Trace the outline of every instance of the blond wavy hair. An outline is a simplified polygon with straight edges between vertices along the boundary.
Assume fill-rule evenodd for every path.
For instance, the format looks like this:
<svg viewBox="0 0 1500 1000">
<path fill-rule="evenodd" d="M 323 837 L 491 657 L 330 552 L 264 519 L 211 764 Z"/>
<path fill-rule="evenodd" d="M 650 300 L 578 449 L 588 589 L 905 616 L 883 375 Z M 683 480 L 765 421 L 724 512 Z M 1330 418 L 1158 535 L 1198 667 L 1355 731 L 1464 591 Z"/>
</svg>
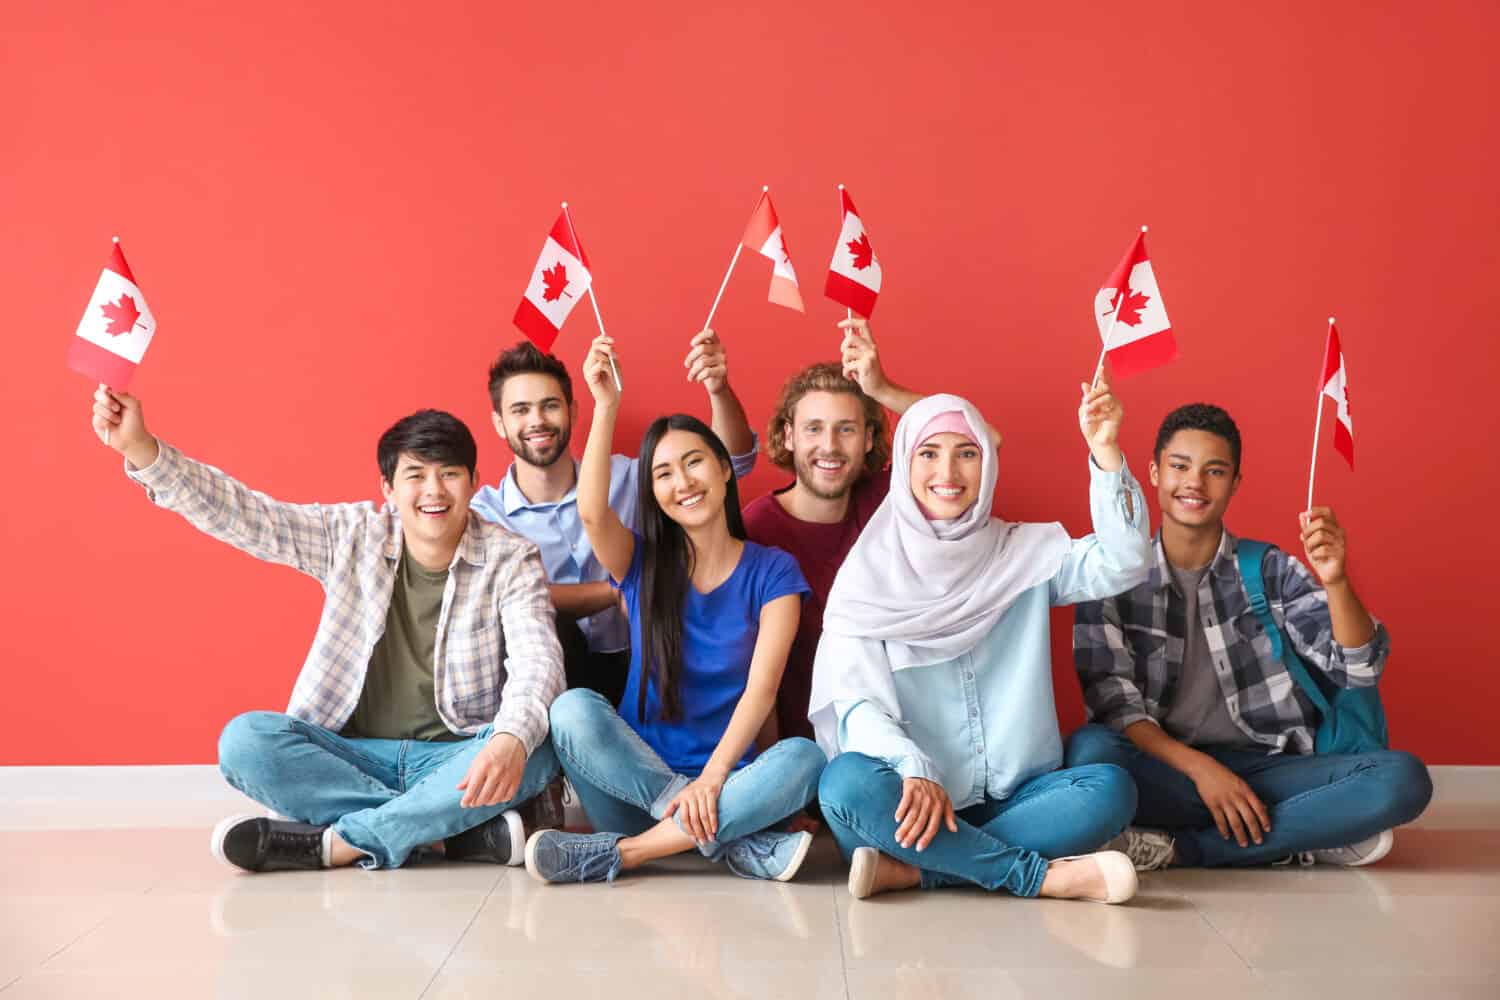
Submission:
<svg viewBox="0 0 1500 1000">
<path fill-rule="evenodd" d="M 891 447 L 885 410 L 877 401 L 865 393 L 856 382 L 844 377 L 840 364 L 825 362 L 814 364 L 791 376 L 783 387 L 768 425 L 766 440 L 767 455 L 772 464 L 784 470 L 794 471 L 793 453 L 785 445 L 785 429 L 792 427 L 796 405 L 807 393 L 819 391 L 848 394 L 860 399 L 866 424 L 873 428 L 872 446 L 866 455 L 862 477 L 885 470 L 891 458 Z"/>
</svg>

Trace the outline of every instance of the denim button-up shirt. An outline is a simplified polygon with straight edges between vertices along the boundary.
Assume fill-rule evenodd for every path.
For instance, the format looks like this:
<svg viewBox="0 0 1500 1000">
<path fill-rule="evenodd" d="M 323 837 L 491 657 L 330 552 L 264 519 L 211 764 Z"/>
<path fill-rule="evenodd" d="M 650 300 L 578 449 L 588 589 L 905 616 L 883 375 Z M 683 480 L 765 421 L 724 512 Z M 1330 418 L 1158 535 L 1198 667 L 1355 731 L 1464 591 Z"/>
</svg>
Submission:
<svg viewBox="0 0 1500 1000">
<path fill-rule="evenodd" d="M 1090 506 L 1095 533 L 1073 541 L 1060 569 L 1051 579 L 1023 593 L 975 648 L 951 661 L 894 671 L 893 678 L 904 719 L 892 719 L 870 701 L 834 702 L 839 724 L 839 748 L 887 760 L 903 776 L 940 782 L 959 810 L 984 800 L 1008 798 L 1020 784 L 1062 765 L 1062 747 L 1054 703 L 1051 665 L 1050 608 L 1122 593 L 1145 579 L 1152 561 L 1142 489 L 1125 466 L 1111 474 L 1091 462 Z M 847 642 L 879 644 L 875 639 L 842 639 Z"/>
</svg>

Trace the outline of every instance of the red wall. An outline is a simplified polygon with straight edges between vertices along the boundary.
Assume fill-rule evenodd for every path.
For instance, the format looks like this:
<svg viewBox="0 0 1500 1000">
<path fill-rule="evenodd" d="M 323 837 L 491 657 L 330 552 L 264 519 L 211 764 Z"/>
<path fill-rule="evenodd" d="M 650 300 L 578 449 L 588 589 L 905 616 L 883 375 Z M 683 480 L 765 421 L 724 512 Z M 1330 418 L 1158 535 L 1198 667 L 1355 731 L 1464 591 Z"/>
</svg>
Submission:
<svg viewBox="0 0 1500 1000">
<path fill-rule="evenodd" d="M 238 710 L 282 707 L 317 620 L 318 586 L 205 539 L 148 503 L 88 431 L 91 385 L 62 364 L 72 330 L 117 232 L 161 325 L 137 386 L 153 429 L 172 442 L 287 500 L 375 497 L 374 440 L 393 419 L 424 404 L 454 409 L 481 435 L 481 474 L 495 480 L 509 456 L 488 429 L 485 366 L 517 334 L 508 321 L 559 200 L 568 198 L 593 261 L 604 318 L 628 357 L 625 450 L 658 411 L 705 408 L 679 367 L 762 183 L 771 184 L 810 308 L 802 317 L 764 302 L 769 265 L 745 258 L 719 313 L 735 382 L 758 427 L 787 372 L 836 351 L 838 308 L 819 294 L 837 223 L 835 183 L 846 182 L 865 215 L 888 277 L 875 328 L 891 374 L 905 384 L 968 394 L 1004 432 L 1000 512 L 1087 530 L 1085 451 L 1074 422 L 1077 387 L 1097 356 L 1091 296 L 1143 222 L 1183 355 L 1180 362 L 1122 383 L 1129 459 L 1143 477 L 1156 420 L 1172 405 L 1202 397 L 1228 406 L 1247 437 L 1244 487 L 1230 514 L 1235 530 L 1292 546 L 1305 493 L 1314 392 L 1327 315 L 1337 314 L 1350 362 L 1360 468 L 1352 474 L 1329 449 L 1319 465 L 1319 501 L 1335 504 L 1351 535 L 1353 574 L 1367 603 L 1390 624 L 1396 650 L 1384 688 L 1396 741 L 1438 763 L 1500 763 L 1489 719 L 1500 693 L 1487 618 L 1497 472 L 1492 456 L 1496 354 L 1496 6 L 1486 3 L 825 4 L 645 5 L 520 4 L 359 4 L 150 6 L 27 1 L 7 5 L 0 54 L 0 283 L 4 283 L 6 467 L 14 473 L 0 535 L 5 552 L 0 764 L 209 762 L 220 725 Z M 1060 613 L 1055 656 L 1064 728 L 1082 719 Z M 570 365 L 582 358 L 594 320 L 581 308 L 558 345 Z M 778 482 L 763 466 L 748 495 Z"/>
</svg>

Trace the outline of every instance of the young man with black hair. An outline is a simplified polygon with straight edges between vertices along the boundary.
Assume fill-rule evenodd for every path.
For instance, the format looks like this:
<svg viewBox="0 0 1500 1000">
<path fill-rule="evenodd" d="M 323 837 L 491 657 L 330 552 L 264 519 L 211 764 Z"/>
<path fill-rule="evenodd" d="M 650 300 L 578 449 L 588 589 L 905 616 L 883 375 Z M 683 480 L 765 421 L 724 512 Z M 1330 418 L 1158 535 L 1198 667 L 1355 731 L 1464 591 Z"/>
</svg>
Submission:
<svg viewBox="0 0 1500 1000">
<path fill-rule="evenodd" d="M 628 618 L 620 612 L 618 596 L 593 551 L 577 511 L 578 462 L 568 450 L 577 409 L 568 372 L 562 361 L 523 340 L 502 353 L 488 371 L 493 427 L 513 451 L 514 460 L 498 484 L 480 487 L 472 502 L 475 512 L 529 539 L 541 548 L 564 652 L 568 687 L 587 687 L 598 691 L 618 706 L 630 664 Z M 744 477 L 754 469 L 757 446 L 740 401 L 729 384 L 727 354 L 716 332 L 707 328 L 693 337 L 684 363 L 688 380 L 702 385 L 710 399 L 712 429 L 730 450 L 736 477 Z M 636 459 L 622 455 L 611 456 L 610 507 L 631 530 L 640 531 L 639 489 Z"/>
<path fill-rule="evenodd" d="M 94 432 L 125 459 L 127 475 L 146 489 L 148 497 L 210 536 L 266 561 L 289 565 L 319 580 L 327 594 L 320 624 L 285 713 L 249 712 L 232 719 L 219 738 L 220 769 L 230 784 L 286 819 L 236 815 L 216 826 L 210 847 L 217 858 L 251 872 L 361 864 L 367 868 L 397 867 L 422 846 L 453 859 L 520 865 L 526 832 L 520 809 L 529 811 L 533 825 L 560 825 L 561 817 L 535 799 L 558 775 L 558 762 L 547 739 L 549 705 L 563 689 L 562 664 L 541 560 L 535 545 L 469 513 L 475 483 L 476 445 L 468 429 L 450 414 L 424 409 L 394 424 L 381 438 L 376 451 L 385 503 L 291 504 L 254 492 L 216 468 L 192 460 L 148 432 L 138 398 L 100 386 L 93 405 Z"/>
<path fill-rule="evenodd" d="M 1163 514 L 1154 567 L 1147 582 L 1115 598 L 1078 605 L 1074 633 L 1075 660 L 1091 722 L 1069 740 L 1065 766 L 1110 762 L 1130 770 L 1140 794 L 1135 824 L 1113 845 L 1129 853 L 1140 870 L 1177 866 L 1248 866 L 1288 860 L 1358 866 L 1376 862 L 1392 848 L 1394 827 L 1417 818 L 1431 797 L 1431 782 L 1423 762 L 1408 753 L 1388 750 L 1346 755 L 1313 754 L 1318 711 L 1274 653 L 1264 627 L 1251 605 L 1237 559 L 1238 541 L 1222 524 L 1241 479 L 1241 442 L 1238 429 L 1224 409 L 1193 403 L 1170 412 L 1160 427 L 1149 472 Z M 1281 550 L 1268 546 L 1260 566 L 1272 615 L 1309 671 L 1342 689 L 1376 685 L 1390 651 L 1387 628 L 1365 610 L 1346 572 L 1346 534 L 1329 507 L 1316 507 L 1299 515 L 1303 554 L 1312 571 Z"/>
</svg>

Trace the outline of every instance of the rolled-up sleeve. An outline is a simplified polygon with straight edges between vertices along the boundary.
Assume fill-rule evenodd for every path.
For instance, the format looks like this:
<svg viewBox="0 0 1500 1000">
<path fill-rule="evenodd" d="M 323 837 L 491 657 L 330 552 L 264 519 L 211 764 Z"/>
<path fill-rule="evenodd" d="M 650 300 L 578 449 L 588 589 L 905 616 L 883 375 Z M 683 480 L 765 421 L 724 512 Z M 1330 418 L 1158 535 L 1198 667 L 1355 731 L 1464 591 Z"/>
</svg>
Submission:
<svg viewBox="0 0 1500 1000">
<path fill-rule="evenodd" d="M 730 456 L 734 474 L 737 479 L 749 476 L 754 470 L 757 460 L 759 449 L 759 440 L 758 435 L 752 432 L 752 441 L 750 450 L 746 453 Z"/>
<path fill-rule="evenodd" d="M 1347 688 L 1370 687 L 1378 682 L 1390 653 L 1390 637 L 1385 625 L 1373 615 L 1374 632 L 1369 641 L 1358 647 L 1344 647 L 1334 638 L 1326 591 L 1300 561 L 1279 550 L 1268 552 L 1265 567 L 1271 592 L 1279 594 L 1284 625 L 1295 649 L 1304 661 L 1320 670 L 1337 686 Z"/>
</svg>

